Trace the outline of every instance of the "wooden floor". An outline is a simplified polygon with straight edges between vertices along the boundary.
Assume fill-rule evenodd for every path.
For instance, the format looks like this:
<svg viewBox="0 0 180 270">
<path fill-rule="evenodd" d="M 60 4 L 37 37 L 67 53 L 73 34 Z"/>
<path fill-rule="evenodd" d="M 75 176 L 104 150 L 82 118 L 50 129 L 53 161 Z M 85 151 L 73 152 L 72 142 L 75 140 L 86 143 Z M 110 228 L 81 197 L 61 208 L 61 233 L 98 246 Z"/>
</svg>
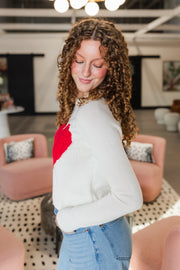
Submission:
<svg viewBox="0 0 180 270">
<path fill-rule="evenodd" d="M 180 134 L 175 132 L 167 132 L 164 125 L 158 125 L 155 120 L 154 115 L 154 110 L 135 110 L 135 113 L 140 131 L 141 134 L 146 134 L 164 137 L 167 141 L 166 153 L 165 160 L 164 177 L 173 187 L 180 195 Z M 48 141 L 48 148 L 49 154 L 51 157 L 52 146 L 52 142 L 54 134 L 56 130 L 55 122 L 57 117 L 54 115 L 45 115 L 25 116 L 9 115 L 9 122 L 11 134 L 33 133 L 42 133 L 47 137 Z"/>
</svg>

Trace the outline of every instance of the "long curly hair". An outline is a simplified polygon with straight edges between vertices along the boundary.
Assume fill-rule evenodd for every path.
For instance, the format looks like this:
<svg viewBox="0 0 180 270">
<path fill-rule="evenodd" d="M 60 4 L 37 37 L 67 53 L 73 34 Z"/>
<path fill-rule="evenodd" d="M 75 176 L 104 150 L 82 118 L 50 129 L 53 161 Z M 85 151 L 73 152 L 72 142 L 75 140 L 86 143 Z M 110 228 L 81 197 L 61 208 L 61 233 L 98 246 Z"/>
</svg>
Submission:
<svg viewBox="0 0 180 270">
<path fill-rule="evenodd" d="M 89 100 L 96 100 L 103 97 L 107 103 L 115 119 L 120 122 L 122 129 L 123 137 L 123 141 L 126 140 L 128 146 L 138 132 L 138 129 L 135 122 L 135 119 L 130 102 L 131 96 L 131 75 L 129 63 L 128 48 L 121 31 L 117 29 L 113 23 L 108 21 L 94 18 L 90 19 L 84 19 L 74 24 L 69 33 L 69 35 L 65 42 L 62 52 L 57 58 L 57 62 L 59 70 L 59 78 L 57 98 L 59 102 L 60 109 L 57 115 L 57 126 L 67 123 L 73 111 L 77 97 L 78 91 L 74 81 L 71 75 L 71 66 L 75 58 L 76 51 L 80 48 L 81 42 L 84 40 L 93 40 L 100 41 L 102 47 L 106 47 L 106 54 L 104 58 L 108 68 L 104 81 L 96 88 L 90 91 L 88 97 L 81 99 L 81 105 Z"/>
</svg>

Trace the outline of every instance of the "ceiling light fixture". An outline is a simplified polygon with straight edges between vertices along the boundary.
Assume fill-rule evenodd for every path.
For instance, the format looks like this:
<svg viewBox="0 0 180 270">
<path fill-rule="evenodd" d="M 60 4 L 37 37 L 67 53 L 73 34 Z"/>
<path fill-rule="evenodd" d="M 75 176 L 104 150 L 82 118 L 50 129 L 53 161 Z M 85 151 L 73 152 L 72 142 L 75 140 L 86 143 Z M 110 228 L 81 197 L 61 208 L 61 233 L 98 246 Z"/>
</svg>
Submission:
<svg viewBox="0 0 180 270">
<path fill-rule="evenodd" d="M 85 6 L 85 12 L 90 16 L 94 16 L 98 14 L 99 10 L 99 5 L 94 1 L 89 1 Z"/>
<path fill-rule="evenodd" d="M 117 10 L 120 6 L 121 5 L 125 3 L 125 0 L 113 0 L 115 1 L 109 0 L 105 0 L 105 6 L 109 11 L 113 11 Z"/>
<path fill-rule="evenodd" d="M 76 9 L 80 9 L 81 8 L 87 4 L 88 0 L 77 0 L 79 1 L 75 0 L 70 0 L 70 4 L 72 8 Z"/>
<path fill-rule="evenodd" d="M 61 13 L 62 13 L 66 12 L 69 8 L 69 4 L 74 9 L 79 9 L 85 6 L 85 10 L 88 15 L 90 16 L 94 16 L 98 14 L 99 8 L 99 4 L 98 6 L 97 2 L 105 2 L 105 6 L 109 11 L 113 11 L 117 10 L 120 6 L 124 4 L 126 0 L 55 0 L 54 5 L 55 10 Z"/>
<path fill-rule="evenodd" d="M 54 3 L 54 7 L 57 12 L 64 13 L 69 9 L 69 2 L 66 0 L 56 0 Z"/>
</svg>

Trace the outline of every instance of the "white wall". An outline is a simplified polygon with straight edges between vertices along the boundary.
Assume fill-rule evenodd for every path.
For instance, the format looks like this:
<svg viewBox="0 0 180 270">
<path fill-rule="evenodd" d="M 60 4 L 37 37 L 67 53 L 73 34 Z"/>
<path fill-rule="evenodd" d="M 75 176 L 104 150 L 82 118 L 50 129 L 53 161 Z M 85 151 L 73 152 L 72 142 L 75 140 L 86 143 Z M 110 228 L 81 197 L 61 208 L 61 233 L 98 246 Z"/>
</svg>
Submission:
<svg viewBox="0 0 180 270">
<path fill-rule="evenodd" d="M 51 35 L 34 35 L 30 34 L 28 35 L 11 35 L 3 36 L 0 40 L 0 53 L 25 53 L 44 54 L 44 57 L 34 57 L 34 74 L 35 108 L 35 112 L 57 112 L 58 108 L 58 104 L 56 100 L 56 96 L 58 80 L 57 57 L 60 52 L 61 45 L 64 40 L 59 36 L 54 35 L 52 38 Z"/>
<path fill-rule="evenodd" d="M 180 99 L 180 92 L 175 92 L 163 91 L 163 78 L 162 73 L 163 67 L 163 63 L 162 59 L 143 59 L 142 64 L 142 90 L 141 103 L 142 107 L 153 106 L 168 106 L 172 104 L 173 99 Z"/>
<path fill-rule="evenodd" d="M 59 54 L 64 38 L 61 34 L 39 34 L 19 35 L 21 34 L 15 35 L 2 35 L 0 38 L 0 53 L 30 53 L 39 54 L 41 53 L 45 55 L 44 57 L 34 57 L 34 71 L 35 105 L 35 112 L 56 112 L 58 109 L 58 105 L 56 100 L 56 96 L 58 80 L 58 73 L 56 61 L 57 55 Z M 162 91 L 162 60 L 180 60 L 180 41 L 163 41 L 159 42 L 151 41 L 142 41 L 140 42 L 128 43 L 130 55 L 160 55 L 160 59 L 143 59 L 142 64 L 142 107 L 151 106 L 167 106 L 171 105 L 173 99 L 178 98 L 180 99 L 180 92 L 167 93 Z"/>
<path fill-rule="evenodd" d="M 160 42 L 154 41 L 134 43 L 129 43 L 129 50 L 130 54 L 135 55 L 159 55 L 161 58 L 146 58 L 142 59 L 142 78 L 141 85 L 142 89 L 141 96 L 141 107 L 166 106 L 171 106 L 173 99 L 180 99 L 180 92 L 167 92 L 163 91 L 163 75 L 162 77 L 163 69 L 163 61 L 180 61 L 180 41 L 174 41 L 176 40 L 169 41 L 165 40 Z"/>
</svg>

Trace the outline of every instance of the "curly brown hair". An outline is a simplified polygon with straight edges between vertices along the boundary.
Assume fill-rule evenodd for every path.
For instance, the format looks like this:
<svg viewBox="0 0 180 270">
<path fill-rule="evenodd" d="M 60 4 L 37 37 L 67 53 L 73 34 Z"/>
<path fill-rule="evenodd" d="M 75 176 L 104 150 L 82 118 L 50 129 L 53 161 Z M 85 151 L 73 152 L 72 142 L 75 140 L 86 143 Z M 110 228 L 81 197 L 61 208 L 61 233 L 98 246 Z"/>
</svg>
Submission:
<svg viewBox="0 0 180 270">
<path fill-rule="evenodd" d="M 74 81 L 71 75 L 71 66 L 75 58 L 76 51 L 79 49 L 82 41 L 91 39 L 92 40 L 100 41 L 102 47 L 106 47 L 106 54 L 104 58 L 108 68 L 105 79 L 97 88 L 90 91 L 89 96 L 81 99 L 81 104 L 90 100 L 96 100 L 103 97 L 107 103 L 115 119 L 120 122 L 123 134 L 123 141 L 126 140 L 128 145 L 138 132 L 138 129 L 135 122 L 135 119 L 130 102 L 131 96 L 131 76 L 129 64 L 128 48 L 121 31 L 117 29 L 113 23 L 108 21 L 94 18 L 89 19 L 84 19 L 76 23 L 69 32 L 69 35 L 65 42 L 62 52 L 58 57 L 57 61 L 59 70 L 59 80 L 57 97 L 60 106 L 60 110 L 57 114 L 57 126 L 67 123 L 73 111 L 77 97 L 78 91 Z"/>
</svg>

